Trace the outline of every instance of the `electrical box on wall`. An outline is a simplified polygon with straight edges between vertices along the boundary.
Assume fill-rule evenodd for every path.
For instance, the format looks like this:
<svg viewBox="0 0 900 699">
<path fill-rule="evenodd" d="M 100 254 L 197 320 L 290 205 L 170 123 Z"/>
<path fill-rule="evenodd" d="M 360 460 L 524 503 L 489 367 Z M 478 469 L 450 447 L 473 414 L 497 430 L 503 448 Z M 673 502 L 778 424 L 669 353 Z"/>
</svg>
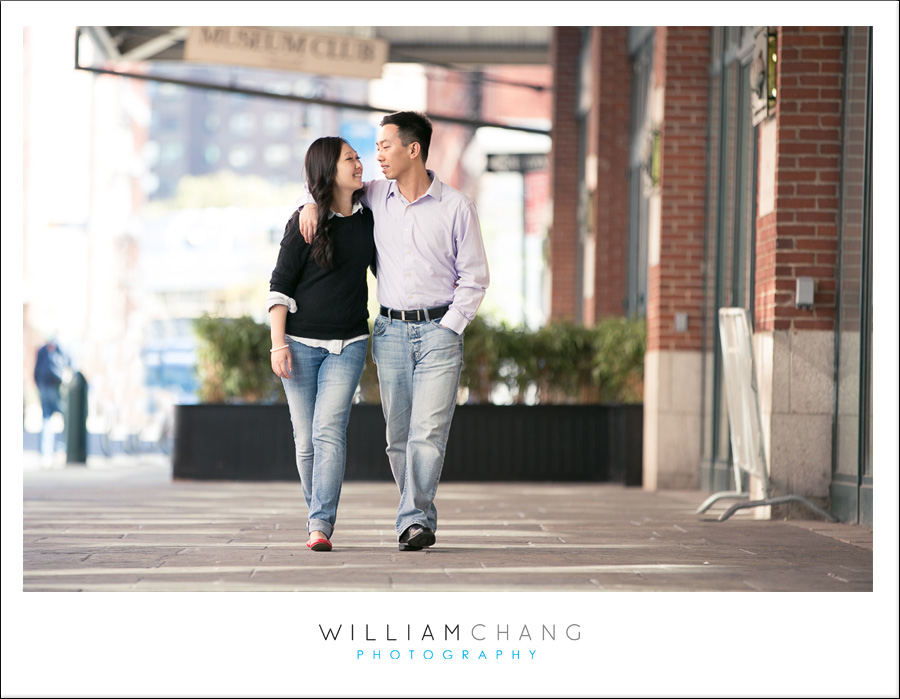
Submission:
<svg viewBox="0 0 900 699">
<path fill-rule="evenodd" d="M 796 285 L 795 304 L 798 309 L 811 309 L 813 305 L 814 295 L 814 280 L 810 277 L 800 277 L 796 279 Z"/>
</svg>

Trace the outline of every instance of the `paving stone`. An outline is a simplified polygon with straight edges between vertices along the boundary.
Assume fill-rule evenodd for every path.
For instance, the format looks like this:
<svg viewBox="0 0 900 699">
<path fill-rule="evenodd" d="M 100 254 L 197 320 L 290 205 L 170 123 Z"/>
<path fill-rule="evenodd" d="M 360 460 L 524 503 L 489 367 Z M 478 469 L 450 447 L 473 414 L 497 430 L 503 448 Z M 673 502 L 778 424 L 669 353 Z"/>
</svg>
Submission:
<svg viewBox="0 0 900 699">
<path fill-rule="evenodd" d="M 871 530 L 826 522 L 774 522 L 755 519 L 742 511 L 724 523 L 694 512 L 706 494 L 688 491 L 652 492 L 610 484 L 442 483 L 436 501 L 440 518 L 436 546 L 419 552 L 398 552 L 394 527 L 397 493 L 394 483 L 345 483 L 331 553 L 307 551 L 304 505 L 298 483 L 256 483 L 173 481 L 162 468 L 151 473 L 144 469 L 132 474 L 122 471 L 79 475 L 67 472 L 33 474 L 25 479 L 23 509 L 23 590 L 236 590 L 401 591 L 647 591 L 868 591 L 873 587 Z"/>
</svg>

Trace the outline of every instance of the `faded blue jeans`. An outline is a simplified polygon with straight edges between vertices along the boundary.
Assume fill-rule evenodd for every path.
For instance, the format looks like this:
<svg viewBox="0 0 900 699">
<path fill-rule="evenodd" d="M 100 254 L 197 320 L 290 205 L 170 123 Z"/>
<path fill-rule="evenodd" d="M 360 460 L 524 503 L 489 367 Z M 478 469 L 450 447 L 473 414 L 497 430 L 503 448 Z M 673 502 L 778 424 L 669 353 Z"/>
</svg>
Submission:
<svg viewBox="0 0 900 699">
<path fill-rule="evenodd" d="M 409 322 L 378 315 L 373 330 L 373 354 L 378 374 L 382 406 L 386 423 L 387 452 L 392 472 L 400 493 L 396 522 L 398 535 L 415 522 L 437 530 L 437 511 L 433 503 L 441 473 L 450 426 L 455 407 L 463 355 L 463 337 L 434 321 Z"/>
<path fill-rule="evenodd" d="M 38 385 L 43 420 L 40 436 L 40 454 L 46 459 L 51 457 L 55 454 L 57 437 L 52 428 L 51 419 L 56 412 L 64 413 L 59 385 Z"/>
<path fill-rule="evenodd" d="M 346 346 L 339 355 L 320 348 L 313 348 L 288 338 L 292 361 L 291 378 L 282 380 L 289 407 L 295 443 L 296 461 L 303 492 L 308 508 L 308 532 L 321 531 L 330 539 L 334 529 L 346 462 L 346 431 L 353 397 L 364 367 L 367 348 L 367 341 L 357 341 Z"/>
</svg>

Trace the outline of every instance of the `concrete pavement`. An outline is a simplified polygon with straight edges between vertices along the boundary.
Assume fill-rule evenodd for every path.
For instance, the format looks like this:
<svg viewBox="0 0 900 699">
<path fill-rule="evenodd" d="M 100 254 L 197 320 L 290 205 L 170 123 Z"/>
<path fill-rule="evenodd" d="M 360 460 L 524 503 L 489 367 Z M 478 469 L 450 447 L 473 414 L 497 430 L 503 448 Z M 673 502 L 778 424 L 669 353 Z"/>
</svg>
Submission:
<svg viewBox="0 0 900 699">
<path fill-rule="evenodd" d="M 753 509 L 742 510 L 723 523 L 715 520 L 733 501 L 724 501 L 702 516 L 694 513 L 707 496 L 699 491 L 651 492 L 610 484 L 532 483 L 442 483 L 438 491 L 439 526 L 436 546 L 421 552 L 398 552 L 393 524 L 397 495 L 393 483 L 345 482 L 331 553 L 317 553 L 306 550 L 305 507 L 298 484 L 279 482 L 172 481 L 169 463 L 162 457 L 95 460 L 87 466 L 25 467 L 23 485 L 23 591 L 812 591 L 845 592 L 873 590 L 873 530 L 867 527 L 810 520 L 768 521 L 754 519 Z"/>
</svg>

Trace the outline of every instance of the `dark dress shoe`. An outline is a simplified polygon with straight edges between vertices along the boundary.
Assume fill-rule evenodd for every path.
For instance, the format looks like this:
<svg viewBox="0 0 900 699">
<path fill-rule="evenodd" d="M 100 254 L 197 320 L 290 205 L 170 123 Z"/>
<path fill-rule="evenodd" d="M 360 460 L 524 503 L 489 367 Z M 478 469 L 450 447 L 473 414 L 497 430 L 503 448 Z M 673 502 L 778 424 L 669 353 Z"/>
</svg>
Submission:
<svg viewBox="0 0 900 699">
<path fill-rule="evenodd" d="M 435 534 L 431 529 L 418 524 L 413 524 L 402 533 L 399 538 L 399 551 L 418 551 L 435 543 Z"/>
</svg>

